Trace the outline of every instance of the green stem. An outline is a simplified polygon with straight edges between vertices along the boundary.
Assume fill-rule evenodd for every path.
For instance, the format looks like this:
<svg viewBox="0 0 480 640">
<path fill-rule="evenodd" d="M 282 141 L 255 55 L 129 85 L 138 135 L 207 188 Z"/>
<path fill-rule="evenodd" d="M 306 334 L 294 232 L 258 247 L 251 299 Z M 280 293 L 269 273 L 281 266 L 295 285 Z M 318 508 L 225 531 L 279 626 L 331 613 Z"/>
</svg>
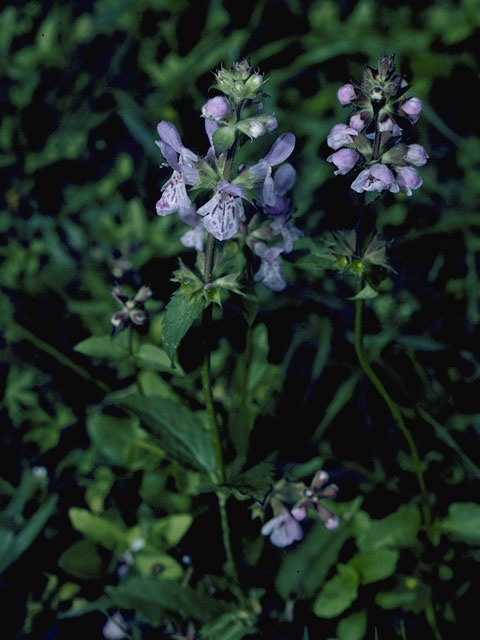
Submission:
<svg viewBox="0 0 480 640">
<path fill-rule="evenodd" d="M 233 553 L 230 540 L 230 531 L 226 507 L 227 497 L 223 494 L 219 492 L 218 497 L 223 537 L 223 541 L 226 557 L 226 571 L 230 576 L 235 584 L 238 597 L 242 607 L 247 608 L 246 598 L 242 588 L 234 559 Z"/>
<path fill-rule="evenodd" d="M 406 439 L 410 449 L 411 455 L 421 492 L 423 517 L 427 532 L 431 525 L 431 516 L 426 488 L 423 476 L 422 467 L 417 448 L 414 440 L 404 421 L 399 409 L 386 390 L 383 384 L 372 368 L 366 356 L 363 346 L 363 327 L 362 318 L 364 301 L 358 298 L 355 302 L 355 350 L 360 364 L 364 372 L 385 402 L 398 427 Z M 359 291 L 363 285 L 362 279 L 359 280 Z"/>
<path fill-rule="evenodd" d="M 13 321 L 10 326 L 21 338 L 27 340 L 36 347 L 51 356 L 62 365 L 68 368 L 81 377 L 95 384 L 106 393 L 110 393 L 111 391 L 110 387 L 101 381 L 95 378 L 86 370 L 74 362 L 50 344 L 39 338 L 29 331 L 29 330 Z"/>
</svg>

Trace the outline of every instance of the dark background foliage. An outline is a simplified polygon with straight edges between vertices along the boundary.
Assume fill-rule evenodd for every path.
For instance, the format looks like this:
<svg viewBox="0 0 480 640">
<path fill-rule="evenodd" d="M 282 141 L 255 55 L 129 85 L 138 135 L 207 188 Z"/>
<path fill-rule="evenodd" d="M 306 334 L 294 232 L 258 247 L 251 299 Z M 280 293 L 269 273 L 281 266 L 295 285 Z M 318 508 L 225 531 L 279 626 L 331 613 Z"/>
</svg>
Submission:
<svg viewBox="0 0 480 640">
<path fill-rule="evenodd" d="M 191 266 L 195 257 L 178 242 L 184 230 L 176 216 L 156 218 L 155 204 L 166 176 L 156 144 L 156 123 L 165 119 L 175 123 L 189 149 L 207 150 L 199 110 L 209 95 L 213 69 L 246 56 L 269 77 L 266 104 L 276 114 L 280 132 L 293 131 L 298 141 L 292 161 L 299 175 L 293 192 L 297 224 L 309 238 L 356 224 L 357 206 L 348 177 L 333 177 L 325 139 L 331 127 L 349 114 L 336 103 L 336 89 L 383 55 L 395 53 L 398 69 L 412 82 L 412 94 L 421 98 L 425 109 L 410 141 L 423 143 L 431 158 L 421 172 L 425 185 L 410 198 L 389 196 L 377 203 L 377 227 L 391 243 L 389 256 L 395 272 L 383 282 L 380 296 L 368 304 L 365 321 L 366 345 L 385 375 L 385 383 L 411 423 L 425 467 L 425 479 L 438 517 L 445 517 L 452 501 L 475 502 L 478 494 L 479 366 L 478 212 L 480 144 L 478 136 L 479 6 L 476 0 L 397 3 L 287 0 L 250 2 L 101 0 L 86 2 L 39 2 L 35 0 L 6 5 L 0 13 L 1 282 L 2 356 L 2 504 L 6 507 L 27 468 L 45 466 L 49 484 L 26 497 L 22 516 L 26 522 L 47 494 L 58 496 L 55 510 L 29 547 L 1 576 L 0 586 L 13 638 L 71 638 L 74 632 L 100 638 L 105 616 L 96 612 L 59 621 L 57 613 L 71 604 L 73 595 L 59 596 L 61 584 L 76 582 L 58 567 L 58 557 L 80 537 L 70 524 L 68 508 L 85 505 L 85 491 L 98 468 L 84 421 L 104 395 L 98 381 L 115 391 L 126 381 L 108 362 L 93 360 L 72 350 L 75 344 L 93 335 L 107 335 L 115 306 L 109 291 L 118 279 L 135 289 L 143 282 L 150 283 L 159 312 L 175 289 L 169 278 L 179 256 Z M 353 281 L 305 263 L 299 250 L 289 258 L 286 290 L 278 295 L 259 288 L 260 308 L 257 323 L 267 325 L 272 386 L 266 389 L 269 407 L 256 420 L 248 456 L 250 466 L 273 455 L 277 476 L 311 460 L 327 468 L 341 488 L 341 501 L 364 497 L 362 508 L 373 518 L 384 518 L 419 493 L 402 437 L 370 383 L 359 375 L 352 342 Z M 438 586 L 438 600 L 451 602 L 454 615 L 444 621 L 443 638 L 456 636 L 473 603 L 476 557 L 459 543 L 453 552 L 446 543 L 421 562 L 434 567 L 443 554 L 453 553 L 454 577 Z M 283 606 L 271 586 L 279 560 L 276 549 L 267 549 L 259 562 L 244 563 L 240 570 L 245 581 L 268 588 L 260 624 L 265 637 L 302 638 L 303 622 L 289 622 L 273 613 Z M 235 354 L 243 352 L 245 326 L 235 301 L 225 301 L 222 315 L 215 315 L 218 410 L 229 387 Z M 194 558 L 198 573 L 221 571 L 220 533 L 207 567 L 197 545 L 218 524 L 196 505 L 195 525 L 172 553 L 179 561 L 187 553 Z M 136 522 L 144 471 L 117 468 L 108 503 L 132 527 Z M 378 607 L 368 637 L 390 638 L 402 618 L 407 638 L 428 637 L 429 627 L 418 611 L 404 617 Z M 232 508 L 235 550 L 242 555 L 241 537 L 258 535 L 259 527 L 241 501 Z M 335 625 L 312 615 L 308 600 L 299 601 L 296 620 L 309 619 L 311 637 L 334 637 Z M 187 372 L 194 372 L 200 363 L 199 332 L 194 327 L 180 348 L 179 359 Z M 112 579 L 110 556 L 102 551 L 108 578 L 81 581 L 80 597 L 93 602 Z M 270 143 L 260 138 L 247 147 L 260 158 Z M 376 592 L 362 592 L 363 606 L 370 608 Z M 147 627 L 142 638 L 155 637 Z"/>
</svg>

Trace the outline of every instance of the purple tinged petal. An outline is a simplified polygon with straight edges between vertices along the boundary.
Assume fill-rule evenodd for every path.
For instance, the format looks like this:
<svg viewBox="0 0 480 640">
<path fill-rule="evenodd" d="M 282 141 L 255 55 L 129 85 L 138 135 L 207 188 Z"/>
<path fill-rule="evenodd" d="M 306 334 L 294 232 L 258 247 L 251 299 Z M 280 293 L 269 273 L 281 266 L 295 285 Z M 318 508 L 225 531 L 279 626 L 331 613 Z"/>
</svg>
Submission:
<svg viewBox="0 0 480 640">
<path fill-rule="evenodd" d="M 259 269 L 254 275 L 254 281 L 261 281 L 265 286 L 273 291 L 281 291 L 286 287 L 286 283 L 283 274 L 282 262 L 279 255 L 284 251 L 283 247 L 276 247 L 268 248 L 265 243 L 259 242 L 254 245 L 254 252 L 262 258 L 262 261 Z"/>
<path fill-rule="evenodd" d="M 295 507 L 291 510 L 292 517 L 293 516 L 297 521 L 301 521 L 305 519 L 307 515 L 307 510 L 304 506 L 300 505 Z"/>
<path fill-rule="evenodd" d="M 287 163 L 277 169 L 273 177 L 275 190 L 276 193 L 282 196 L 288 191 L 292 188 L 295 181 L 296 176 L 296 172 L 294 168 L 291 164 Z"/>
<path fill-rule="evenodd" d="M 271 167 L 282 163 L 291 155 L 295 145 L 295 136 L 291 133 L 285 133 L 278 137 L 267 154 L 264 159 Z"/>
<path fill-rule="evenodd" d="M 180 239 L 182 245 L 188 248 L 195 248 L 196 251 L 203 251 L 203 234 L 204 232 L 203 225 L 200 225 L 186 232 Z"/>
<path fill-rule="evenodd" d="M 211 147 L 213 147 L 213 135 L 215 132 L 219 127 L 219 123 L 212 120 L 206 119 L 205 122 L 205 130 Z"/>
<path fill-rule="evenodd" d="M 237 232 L 240 219 L 244 212 L 242 203 L 240 198 L 226 193 L 221 193 L 217 192 L 210 200 L 197 211 L 199 215 L 204 216 L 203 225 L 207 232 L 211 233 L 215 238 L 221 241 L 229 239 Z"/>
<path fill-rule="evenodd" d="M 352 127 L 347 126 L 346 124 L 341 123 L 334 126 L 331 130 L 327 138 L 327 143 L 329 147 L 335 150 L 339 149 L 339 148 L 353 143 L 352 136 L 358 135 L 358 131 Z"/>
<path fill-rule="evenodd" d="M 327 472 L 323 470 L 318 470 L 315 474 L 309 487 L 314 491 L 318 491 L 325 486 L 329 479 L 329 476 Z"/>
<path fill-rule="evenodd" d="M 316 505 L 317 513 L 319 514 L 320 518 L 324 524 L 327 529 L 332 530 L 338 527 L 340 522 L 338 516 L 332 513 L 331 511 L 321 504 L 317 503 Z"/>
<path fill-rule="evenodd" d="M 178 157 L 177 152 L 169 145 L 161 141 L 156 141 L 157 146 L 159 147 L 164 157 L 171 168 L 179 172 L 179 168 Z"/>
<path fill-rule="evenodd" d="M 400 113 L 408 117 L 412 124 L 416 123 L 419 117 L 422 110 L 422 102 L 416 96 L 411 98 L 407 99 L 400 104 L 399 109 Z"/>
<path fill-rule="evenodd" d="M 182 175 L 178 172 L 174 171 L 171 177 L 162 188 L 162 195 L 160 199 L 156 204 L 156 214 L 162 216 L 171 214 L 178 211 L 182 217 L 193 213 L 195 209 L 188 196 L 186 189 L 185 182 Z"/>
<path fill-rule="evenodd" d="M 157 127 L 157 131 L 162 141 L 173 148 L 176 152 L 180 154 L 184 148 L 179 134 L 175 126 L 171 123 L 166 121 L 161 121 Z"/>
<path fill-rule="evenodd" d="M 402 192 L 409 196 L 412 195 L 412 189 L 418 189 L 423 183 L 422 179 L 414 168 L 405 166 L 400 166 L 395 168 L 397 176 L 397 183 L 400 190 Z"/>
<path fill-rule="evenodd" d="M 271 171 L 265 178 L 262 191 L 262 196 L 264 204 L 274 206 L 276 201 L 275 191 L 274 186 L 274 182 L 271 176 Z"/>
<path fill-rule="evenodd" d="M 347 105 L 351 103 L 355 99 L 356 95 L 355 88 L 350 84 L 344 84 L 337 92 L 337 97 L 341 105 Z"/>
<path fill-rule="evenodd" d="M 417 144 L 411 144 L 407 146 L 407 152 L 404 159 L 409 163 L 418 166 L 424 166 L 429 158 L 429 156 L 425 150 L 421 145 Z"/>
<path fill-rule="evenodd" d="M 132 322 L 137 325 L 142 325 L 145 323 L 146 319 L 146 315 L 144 311 L 140 310 L 136 309 L 138 310 L 133 310 L 129 312 L 129 317 Z"/>
<path fill-rule="evenodd" d="M 231 106 L 229 101 L 225 97 L 221 96 L 217 96 L 210 99 L 204 104 L 202 108 L 202 112 L 203 116 L 207 118 L 219 119 L 223 119 L 229 116 Z"/>
<path fill-rule="evenodd" d="M 133 300 L 134 303 L 138 304 L 142 304 L 148 300 L 153 296 L 153 293 L 149 286 L 145 285 L 142 285 L 136 294 Z"/>
<path fill-rule="evenodd" d="M 327 161 L 332 163 L 337 166 L 337 170 L 333 173 L 336 175 L 344 175 L 350 171 L 360 159 L 360 155 L 354 149 L 346 148 L 342 148 L 337 151 L 333 154 L 328 157 Z"/>
<path fill-rule="evenodd" d="M 270 536 L 270 541 L 276 546 L 282 548 L 287 546 L 298 540 L 303 539 L 303 532 L 301 527 L 286 509 L 269 521 L 262 527 L 261 532 L 264 535 Z"/>
<path fill-rule="evenodd" d="M 363 191 L 379 191 L 388 190 L 393 193 L 398 192 L 399 191 L 399 187 L 395 180 L 394 175 L 387 166 L 380 163 L 378 163 L 362 171 L 350 186 L 355 191 L 359 193 Z"/>
<path fill-rule="evenodd" d="M 221 182 L 217 187 L 217 191 L 220 193 L 225 193 L 246 199 L 246 195 L 244 189 L 239 185 L 226 182 Z"/>
<path fill-rule="evenodd" d="M 128 311 L 125 309 L 120 311 L 113 314 L 110 319 L 111 323 L 114 327 L 119 327 L 123 325 L 126 321 L 128 317 Z"/>
</svg>

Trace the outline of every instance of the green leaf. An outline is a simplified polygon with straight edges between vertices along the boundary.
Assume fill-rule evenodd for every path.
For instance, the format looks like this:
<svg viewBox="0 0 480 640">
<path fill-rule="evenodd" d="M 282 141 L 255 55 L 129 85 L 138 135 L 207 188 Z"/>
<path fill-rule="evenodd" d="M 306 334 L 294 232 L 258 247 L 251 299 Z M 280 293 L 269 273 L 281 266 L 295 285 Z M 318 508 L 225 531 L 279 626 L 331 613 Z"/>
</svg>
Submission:
<svg viewBox="0 0 480 640">
<path fill-rule="evenodd" d="M 391 547 L 396 548 L 407 548 L 415 543 L 421 523 L 420 513 L 417 507 L 413 505 L 406 505 L 401 507 L 394 513 L 381 520 L 372 520 L 359 534 L 357 538 L 357 545 L 361 551 L 366 551 L 387 548 Z"/>
<path fill-rule="evenodd" d="M 200 630 L 200 637 L 205 640 L 239 640 L 252 633 L 256 630 L 247 613 L 243 612 L 229 612 L 223 614 L 213 621 L 202 626 Z"/>
<path fill-rule="evenodd" d="M 326 407 L 324 415 L 319 425 L 318 425 L 313 438 L 314 441 L 319 441 L 330 424 L 347 403 L 352 399 L 355 388 L 361 376 L 360 372 L 356 372 L 342 382 L 339 385 L 333 397 Z"/>
<path fill-rule="evenodd" d="M 313 607 L 314 614 L 320 617 L 331 618 L 336 617 L 348 608 L 357 597 L 359 582 L 359 575 L 355 570 L 347 565 L 340 564 L 338 567 L 338 574 L 327 582 L 315 600 Z"/>
<path fill-rule="evenodd" d="M 193 521 L 193 516 L 189 514 L 172 514 L 156 521 L 152 528 L 152 534 L 155 538 L 160 540 L 163 546 L 167 548 L 177 545 L 189 529 Z"/>
<path fill-rule="evenodd" d="M 200 415 L 194 413 L 184 406 L 166 398 L 155 396 L 144 397 L 137 395 L 131 395 L 124 398 L 117 399 L 117 403 L 131 411 L 151 430 L 158 440 L 161 447 L 168 454 L 201 471 L 212 472 L 216 467 L 213 440 Z"/>
<path fill-rule="evenodd" d="M 86 580 L 97 579 L 101 577 L 103 573 L 103 563 L 97 547 L 92 541 L 84 539 L 75 543 L 62 553 L 58 561 L 59 566 L 66 572 L 77 578 Z"/>
<path fill-rule="evenodd" d="M 172 371 L 171 359 L 167 354 L 165 350 L 152 344 L 146 343 L 141 346 L 136 356 L 137 365 L 141 368 L 152 371 L 156 371 L 172 373 L 181 376 L 185 375 L 184 371 L 178 366 Z"/>
<path fill-rule="evenodd" d="M 217 598 L 211 598 L 198 592 L 187 586 L 171 580 L 166 580 L 153 576 L 135 576 L 128 578 L 117 587 L 107 586 L 105 590 L 119 608 L 134 609 L 138 619 L 153 625 L 162 625 L 165 621 L 165 611 L 175 612 L 184 618 L 192 618 L 201 622 L 206 622 L 228 610 L 228 605 Z"/>
<path fill-rule="evenodd" d="M 236 131 L 234 127 L 226 126 L 221 126 L 215 131 L 213 135 L 213 139 L 215 150 L 217 156 L 224 152 L 229 150 L 232 146 L 235 139 L 235 135 Z"/>
<path fill-rule="evenodd" d="M 91 439 L 110 463 L 126 467 L 132 470 L 155 468 L 162 456 L 161 450 L 154 445 L 146 431 L 139 426 L 139 420 L 134 416 L 122 418 L 100 413 L 92 413 L 87 418 L 87 430 Z"/>
<path fill-rule="evenodd" d="M 371 285 L 367 283 L 355 296 L 348 298 L 351 300 L 357 300 L 361 299 L 363 300 L 376 298 L 379 294 Z"/>
<path fill-rule="evenodd" d="M 358 572 L 360 576 L 362 585 L 382 580 L 392 575 L 395 571 L 399 556 L 398 550 L 384 549 L 374 549 L 376 550 L 365 551 L 357 554 L 352 558 L 348 564 Z"/>
<path fill-rule="evenodd" d="M 112 360 L 125 358 L 129 357 L 128 337 L 126 331 L 113 336 L 109 335 L 97 336 L 92 336 L 75 345 L 74 350 L 90 357 Z"/>
<path fill-rule="evenodd" d="M 337 636 L 338 640 L 362 640 L 365 636 L 367 625 L 367 616 L 366 611 L 363 611 L 354 613 L 340 621 L 337 627 Z"/>
<path fill-rule="evenodd" d="M 162 579 L 174 580 L 183 578 L 184 571 L 181 565 L 172 557 L 165 553 L 155 550 L 147 549 L 143 549 L 135 554 L 135 568 L 144 576 L 151 576 L 154 571 L 157 574 L 161 574 Z"/>
<path fill-rule="evenodd" d="M 73 527 L 87 538 L 105 548 L 111 550 L 115 549 L 122 552 L 128 549 L 128 544 L 125 530 L 115 523 L 103 516 L 94 514 L 85 509 L 75 507 L 71 507 L 68 512 Z"/>
<path fill-rule="evenodd" d="M 327 530 L 322 523 L 318 522 L 298 547 L 289 552 L 279 570 L 276 579 L 276 588 L 278 592 L 285 600 L 297 596 L 301 598 L 309 598 L 316 592 L 325 579 L 331 567 L 336 563 L 341 549 L 349 535 L 348 528 L 342 525 L 334 532 Z"/>
<path fill-rule="evenodd" d="M 201 315 L 204 308 L 204 303 L 203 294 L 197 293 L 192 296 L 186 296 L 181 290 L 177 290 L 172 296 L 166 308 L 165 314 L 163 318 L 163 333 L 162 337 L 165 350 L 171 360 L 172 366 L 176 351 L 182 339 L 193 324 Z"/>
<path fill-rule="evenodd" d="M 245 493 L 260 502 L 263 502 L 268 492 L 273 488 L 275 468 L 271 462 L 264 461 L 244 472 L 239 475 L 230 482 L 231 486 L 242 493 Z"/>
<path fill-rule="evenodd" d="M 439 522 L 440 530 L 454 539 L 460 542 L 476 545 L 480 545 L 480 505 L 472 502 L 466 503 L 457 502 L 449 505 L 448 516 Z"/>
<path fill-rule="evenodd" d="M 51 495 L 44 504 L 40 506 L 16 536 L 6 528 L 0 529 L 0 545 L 2 552 L 0 555 L 0 573 L 18 559 L 30 546 L 44 528 L 46 523 L 55 510 L 57 502 L 57 496 Z"/>
</svg>

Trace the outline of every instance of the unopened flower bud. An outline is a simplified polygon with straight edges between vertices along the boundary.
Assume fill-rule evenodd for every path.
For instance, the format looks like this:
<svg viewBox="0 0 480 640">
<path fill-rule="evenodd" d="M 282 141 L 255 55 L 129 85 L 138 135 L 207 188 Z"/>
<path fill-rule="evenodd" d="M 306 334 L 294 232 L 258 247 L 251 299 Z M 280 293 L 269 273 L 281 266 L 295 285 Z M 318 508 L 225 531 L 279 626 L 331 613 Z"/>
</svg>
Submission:
<svg viewBox="0 0 480 640">
<path fill-rule="evenodd" d="M 230 103 L 225 97 L 221 96 L 216 96 L 205 103 L 202 108 L 202 115 L 207 118 L 218 120 L 224 119 L 228 117 L 230 113 Z"/>
<path fill-rule="evenodd" d="M 232 67 L 232 72 L 234 76 L 240 79 L 245 80 L 247 79 L 251 71 L 251 66 L 248 60 L 244 58 L 244 60 L 235 63 Z"/>
<path fill-rule="evenodd" d="M 250 84 L 254 87 L 258 88 L 259 87 L 263 84 L 263 77 L 259 74 L 254 74 L 249 78 L 248 83 Z"/>
<path fill-rule="evenodd" d="M 399 106 L 398 110 L 402 115 L 406 117 L 410 120 L 412 124 L 416 123 L 419 117 L 422 110 L 422 104 L 420 100 L 416 97 L 412 97 L 403 101 Z"/>
<path fill-rule="evenodd" d="M 363 272 L 365 268 L 365 266 L 362 261 L 358 259 L 354 259 L 351 264 L 351 268 L 354 274 L 360 276 Z"/>
<path fill-rule="evenodd" d="M 421 178 L 416 171 L 416 170 L 411 167 L 403 166 L 395 167 L 395 171 L 397 175 L 397 179 L 396 181 L 399 187 L 401 192 L 402 192 L 409 196 L 412 194 L 412 189 L 416 189 L 420 187 L 423 183 Z"/>
<path fill-rule="evenodd" d="M 249 128 L 249 133 L 251 137 L 256 138 L 261 136 L 265 134 L 265 128 L 261 122 L 257 121 L 254 121 L 250 123 Z"/>
<path fill-rule="evenodd" d="M 384 56 L 379 60 L 378 67 L 378 74 L 380 79 L 384 81 L 389 79 L 395 68 L 394 59 L 394 55 L 390 56 Z"/>
<path fill-rule="evenodd" d="M 349 127 L 354 128 L 357 132 L 361 132 L 365 128 L 366 124 L 370 118 L 368 112 L 363 112 L 355 113 L 350 117 L 349 122 Z"/>
<path fill-rule="evenodd" d="M 426 151 L 421 145 L 417 144 L 412 144 L 407 146 L 407 152 L 404 157 L 407 162 L 416 166 L 421 166 L 425 165 L 429 157 Z"/>
<path fill-rule="evenodd" d="M 351 84 L 344 84 L 337 92 L 337 97 L 341 105 L 347 105 L 354 101 L 356 97 L 356 92 L 354 86 Z"/>
<path fill-rule="evenodd" d="M 350 171 L 360 159 L 360 155 L 354 149 L 348 148 L 343 148 L 330 155 L 327 159 L 327 161 L 333 163 L 338 169 L 333 173 L 336 175 L 344 175 Z"/>
<path fill-rule="evenodd" d="M 386 114 L 384 113 L 378 120 L 378 131 L 383 132 L 392 132 L 395 124 L 392 118 L 391 118 Z"/>
<path fill-rule="evenodd" d="M 275 117 L 271 116 L 272 117 L 268 118 L 264 124 L 268 132 L 271 132 L 277 128 L 278 124 L 278 123 Z"/>
</svg>

